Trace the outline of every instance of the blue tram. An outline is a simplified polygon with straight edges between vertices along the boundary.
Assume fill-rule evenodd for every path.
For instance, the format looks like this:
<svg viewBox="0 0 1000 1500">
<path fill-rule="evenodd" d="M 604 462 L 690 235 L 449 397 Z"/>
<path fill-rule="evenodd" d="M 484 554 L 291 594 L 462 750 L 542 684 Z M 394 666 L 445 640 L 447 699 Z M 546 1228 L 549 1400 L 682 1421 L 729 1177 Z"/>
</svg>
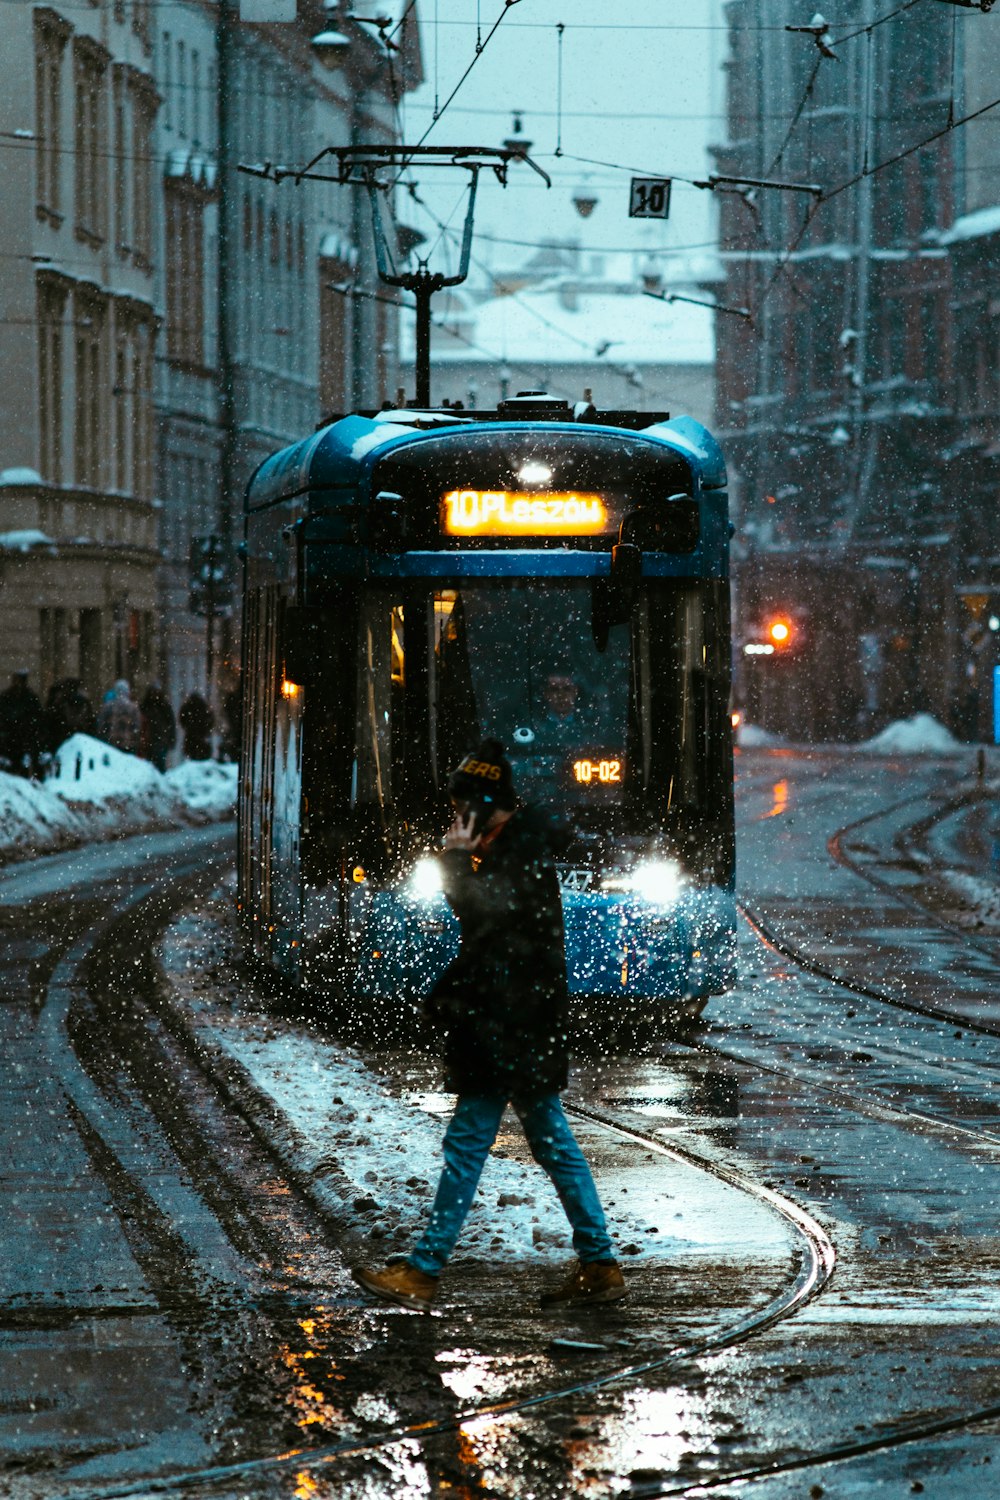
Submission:
<svg viewBox="0 0 1000 1500">
<path fill-rule="evenodd" d="M 710 432 L 691 419 L 593 409 L 526 392 L 489 412 L 389 410 L 339 419 L 265 461 L 247 487 L 243 642 L 244 727 L 239 809 L 239 907 L 247 944 L 259 959 L 314 989 L 393 1008 L 419 998 L 453 953 L 458 933 L 441 891 L 433 853 L 450 818 L 445 787 L 450 768 L 487 733 L 504 743 L 521 797 L 549 807 L 557 829 L 571 993 L 624 1009 L 633 1001 L 694 1014 L 735 978 L 734 848 L 726 470 Z"/>
</svg>

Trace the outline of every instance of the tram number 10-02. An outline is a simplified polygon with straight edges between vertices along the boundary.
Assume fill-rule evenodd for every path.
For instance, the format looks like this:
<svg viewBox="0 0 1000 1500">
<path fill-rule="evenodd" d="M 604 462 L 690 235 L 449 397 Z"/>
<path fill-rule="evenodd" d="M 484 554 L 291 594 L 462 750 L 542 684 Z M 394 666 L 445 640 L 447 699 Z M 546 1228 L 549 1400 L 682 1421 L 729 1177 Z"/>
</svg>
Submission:
<svg viewBox="0 0 1000 1500">
<path fill-rule="evenodd" d="M 577 782 L 587 784 L 596 781 L 603 784 L 621 783 L 621 761 L 616 759 L 596 760 L 582 759 L 573 762 L 573 774 Z"/>
</svg>

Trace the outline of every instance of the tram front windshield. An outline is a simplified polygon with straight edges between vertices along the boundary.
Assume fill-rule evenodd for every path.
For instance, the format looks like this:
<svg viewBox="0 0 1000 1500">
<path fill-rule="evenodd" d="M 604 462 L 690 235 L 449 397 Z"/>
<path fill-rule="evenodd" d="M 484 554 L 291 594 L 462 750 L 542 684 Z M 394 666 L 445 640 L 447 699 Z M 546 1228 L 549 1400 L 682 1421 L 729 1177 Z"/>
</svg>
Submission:
<svg viewBox="0 0 1000 1500">
<path fill-rule="evenodd" d="M 350 798 L 360 825 L 380 829 L 390 842 L 407 830 L 425 830 L 447 815 L 446 789 L 449 773 L 486 735 L 499 739 L 511 761 L 519 797 L 547 808 L 567 830 L 591 837 L 656 836 L 659 830 L 694 860 L 730 876 L 733 850 L 727 832 L 731 804 L 728 613 L 725 580 L 645 579 L 628 623 L 611 626 L 604 650 L 596 646 L 593 581 L 546 578 L 373 585 L 361 595 L 356 734 Z"/>
<path fill-rule="evenodd" d="M 606 650 L 598 652 L 593 640 L 591 592 L 588 584 L 547 582 L 524 581 L 467 586 L 435 594 L 434 700 L 439 770 L 441 760 L 489 733 L 507 749 L 521 797 L 565 813 L 620 806 L 626 789 L 630 667 L 629 630 L 612 630 Z"/>
</svg>

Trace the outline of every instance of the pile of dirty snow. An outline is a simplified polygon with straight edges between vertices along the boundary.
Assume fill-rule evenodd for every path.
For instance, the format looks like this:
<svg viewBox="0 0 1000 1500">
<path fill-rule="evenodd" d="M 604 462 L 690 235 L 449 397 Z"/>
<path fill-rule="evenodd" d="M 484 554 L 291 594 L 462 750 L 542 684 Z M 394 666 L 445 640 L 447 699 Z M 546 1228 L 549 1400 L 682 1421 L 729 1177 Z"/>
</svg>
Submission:
<svg viewBox="0 0 1000 1500">
<path fill-rule="evenodd" d="M 54 755 L 46 781 L 38 783 L 0 772 L 0 860 L 25 857 L 87 842 L 154 830 L 216 821 L 232 815 L 236 802 L 237 766 L 210 762 L 187 762 L 163 775 L 146 760 L 120 751 L 87 735 L 77 734 L 65 742 Z"/>
<path fill-rule="evenodd" d="M 994 933 L 1000 930 L 1000 884 L 970 872 L 952 869 L 947 869 L 939 873 L 938 882 L 949 898 L 947 915 L 957 926 L 973 930 L 983 929 Z"/>
<path fill-rule="evenodd" d="M 0 771 L 0 859 L 23 858 L 35 853 L 70 846 L 84 841 L 89 837 L 87 820 L 44 786 Z"/>
<path fill-rule="evenodd" d="M 767 731 L 755 725 L 741 721 L 736 730 L 736 742 L 742 748 L 761 748 L 786 746 L 788 742 L 784 737 Z"/>
<path fill-rule="evenodd" d="M 896 721 L 868 741 L 863 742 L 856 748 L 877 753 L 932 754 L 945 754 L 966 749 L 949 730 L 930 714 L 919 713 L 907 719 Z"/>
</svg>

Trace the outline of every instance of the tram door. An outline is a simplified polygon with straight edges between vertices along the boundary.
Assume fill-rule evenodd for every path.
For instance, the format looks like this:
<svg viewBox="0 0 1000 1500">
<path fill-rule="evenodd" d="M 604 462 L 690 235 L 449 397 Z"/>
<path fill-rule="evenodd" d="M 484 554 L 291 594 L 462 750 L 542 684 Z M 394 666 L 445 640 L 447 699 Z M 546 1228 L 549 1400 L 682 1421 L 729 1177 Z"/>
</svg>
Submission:
<svg viewBox="0 0 1000 1500">
<path fill-rule="evenodd" d="M 272 922 L 271 903 L 272 816 L 274 774 L 275 661 L 278 590 L 272 585 L 252 590 L 247 596 L 244 627 L 244 710 L 246 715 L 240 797 L 240 899 L 252 922 L 251 936 L 256 952 L 269 953 L 268 933 Z"/>
<path fill-rule="evenodd" d="M 294 947 L 298 949 L 302 918 L 300 848 L 302 785 L 302 721 L 304 688 L 286 677 L 283 670 L 284 652 L 283 607 L 279 607 L 277 622 L 278 651 L 276 661 L 279 669 L 274 675 L 274 725 L 273 732 L 271 844 L 272 900 L 271 921 L 279 931 L 295 934 Z M 293 960 L 288 967 L 297 967 Z"/>
</svg>

